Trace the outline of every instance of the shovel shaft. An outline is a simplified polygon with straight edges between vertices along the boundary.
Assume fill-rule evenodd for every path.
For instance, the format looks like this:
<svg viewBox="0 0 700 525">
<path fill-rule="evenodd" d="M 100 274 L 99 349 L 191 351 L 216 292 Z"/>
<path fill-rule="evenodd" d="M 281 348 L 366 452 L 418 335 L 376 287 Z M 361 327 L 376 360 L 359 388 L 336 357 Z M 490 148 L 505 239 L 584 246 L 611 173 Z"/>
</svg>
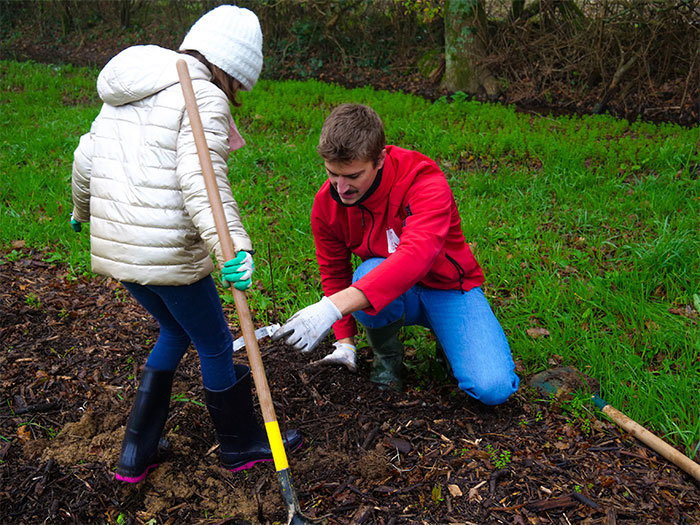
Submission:
<svg viewBox="0 0 700 525">
<path fill-rule="evenodd" d="M 663 440 L 609 404 L 597 394 L 593 394 L 590 399 L 598 408 L 620 427 L 663 457 L 695 478 L 700 482 L 700 465 L 674 448 Z M 585 382 L 586 377 L 573 367 L 564 366 L 537 373 L 530 380 L 530 385 L 546 395 L 557 394 L 561 391 L 574 390 L 581 387 Z"/>
<path fill-rule="evenodd" d="M 668 460 L 692 476 L 700 482 L 700 465 L 683 454 L 617 409 L 608 404 L 603 407 L 602 411 L 609 417 L 619 426 Z"/>
<path fill-rule="evenodd" d="M 212 212 L 224 260 L 229 260 L 235 257 L 234 248 L 227 222 L 198 108 L 190 75 L 185 61 L 181 58 L 176 64 L 190 122 Z M 232 287 L 234 300 L 242 332 L 254 382 L 260 403 L 262 413 L 271 446 L 276 470 L 288 469 L 288 463 L 274 409 L 266 376 L 261 358 L 253 324 L 245 293 Z"/>
</svg>

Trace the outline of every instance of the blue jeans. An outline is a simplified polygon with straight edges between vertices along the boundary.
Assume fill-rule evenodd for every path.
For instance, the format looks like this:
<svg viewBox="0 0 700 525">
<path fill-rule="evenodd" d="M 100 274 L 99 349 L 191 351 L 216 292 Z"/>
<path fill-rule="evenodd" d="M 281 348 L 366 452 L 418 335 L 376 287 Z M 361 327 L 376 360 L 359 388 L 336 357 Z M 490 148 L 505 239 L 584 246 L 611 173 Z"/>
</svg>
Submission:
<svg viewBox="0 0 700 525">
<path fill-rule="evenodd" d="M 404 326 L 420 325 L 433 331 L 444 350 L 460 389 L 487 405 L 499 405 L 518 389 L 519 381 L 506 337 L 481 288 L 474 288 L 467 292 L 432 289 L 418 284 L 400 296 L 376 315 L 370 315 L 360 310 L 353 315 L 358 321 L 369 328 L 383 327 L 405 316 Z M 372 258 L 362 263 L 354 273 L 353 282 L 358 280 L 380 264 L 384 258 Z"/>
<path fill-rule="evenodd" d="M 167 286 L 143 285 L 127 282 L 121 282 L 132 295 L 159 323 L 160 331 L 157 341 L 148 358 L 146 365 L 157 370 L 175 371 L 192 341 L 199 355 L 203 384 L 208 390 L 219 391 L 224 390 L 235 384 L 236 380 L 232 356 L 232 347 L 233 339 L 226 321 L 215 285 L 210 275 L 193 284 L 184 286 Z"/>
</svg>

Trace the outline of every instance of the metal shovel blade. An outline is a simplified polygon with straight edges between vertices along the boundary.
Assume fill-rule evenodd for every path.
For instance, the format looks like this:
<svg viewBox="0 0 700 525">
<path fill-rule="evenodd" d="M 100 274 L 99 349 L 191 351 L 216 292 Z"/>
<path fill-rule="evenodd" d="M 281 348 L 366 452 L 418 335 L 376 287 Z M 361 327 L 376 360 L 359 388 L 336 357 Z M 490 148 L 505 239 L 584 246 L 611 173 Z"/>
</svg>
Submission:
<svg viewBox="0 0 700 525">
<path fill-rule="evenodd" d="M 600 389 L 599 383 L 595 380 L 583 374 L 574 368 L 569 366 L 561 366 L 559 367 L 545 370 L 532 376 L 529 381 L 529 385 L 545 395 L 559 395 L 565 392 L 575 392 L 576 390 L 589 391 L 593 394 L 598 394 Z"/>
<path fill-rule="evenodd" d="M 255 336 L 258 341 L 263 338 L 271 335 L 281 326 L 274 322 L 273 324 L 259 328 L 255 330 Z M 233 352 L 245 347 L 244 339 L 242 336 L 233 341 Z"/>
<path fill-rule="evenodd" d="M 311 525 L 313 522 L 302 513 L 293 485 L 291 474 L 288 469 L 282 469 L 277 472 L 278 478 L 280 482 L 283 500 L 287 508 L 288 513 L 287 522 L 288 525 Z"/>
<path fill-rule="evenodd" d="M 624 430 L 656 452 L 695 478 L 700 482 L 700 465 L 682 453 L 638 423 L 602 399 L 599 394 L 599 383 L 572 367 L 564 366 L 536 373 L 529 381 L 530 386 L 547 395 L 553 394 L 558 395 L 566 391 L 587 390 L 591 391 L 591 400 L 599 409 Z"/>
</svg>

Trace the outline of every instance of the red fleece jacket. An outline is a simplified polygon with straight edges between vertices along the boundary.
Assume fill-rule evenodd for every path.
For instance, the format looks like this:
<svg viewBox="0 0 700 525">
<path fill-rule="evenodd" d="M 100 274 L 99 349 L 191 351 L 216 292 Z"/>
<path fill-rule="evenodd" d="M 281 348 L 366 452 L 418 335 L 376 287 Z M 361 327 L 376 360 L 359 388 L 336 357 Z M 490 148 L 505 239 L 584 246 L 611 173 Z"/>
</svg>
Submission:
<svg viewBox="0 0 700 525">
<path fill-rule="evenodd" d="M 417 283 L 435 289 L 453 289 L 467 291 L 484 283 L 484 275 L 465 240 L 457 207 L 445 176 L 434 161 L 420 153 L 388 145 L 385 165 L 376 177 L 382 177 L 374 192 L 358 204 L 347 206 L 342 204 L 327 179 L 316 195 L 311 214 L 311 221 L 324 294 L 329 296 L 351 285 L 364 293 L 371 305 L 365 312 L 374 315 Z M 355 254 L 363 261 L 375 257 L 387 258 L 378 267 L 353 284 L 351 254 Z M 333 325 L 337 340 L 357 334 L 354 320 L 349 314 Z"/>
</svg>

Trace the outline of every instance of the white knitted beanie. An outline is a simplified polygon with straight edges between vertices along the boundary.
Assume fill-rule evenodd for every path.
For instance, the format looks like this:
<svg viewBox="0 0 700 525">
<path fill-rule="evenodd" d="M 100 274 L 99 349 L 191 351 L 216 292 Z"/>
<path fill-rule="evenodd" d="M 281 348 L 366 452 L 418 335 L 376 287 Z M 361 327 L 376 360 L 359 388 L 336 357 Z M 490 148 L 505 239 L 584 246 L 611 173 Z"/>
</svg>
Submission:
<svg viewBox="0 0 700 525">
<path fill-rule="evenodd" d="M 250 10 L 230 5 L 222 5 L 208 12 L 195 22 L 185 37 L 179 49 L 184 50 L 195 50 L 201 53 L 208 61 L 221 69 L 240 82 L 246 91 L 250 91 L 257 81 L 262 67 L 262 32 L 257 16 Z"/>
</svg>

